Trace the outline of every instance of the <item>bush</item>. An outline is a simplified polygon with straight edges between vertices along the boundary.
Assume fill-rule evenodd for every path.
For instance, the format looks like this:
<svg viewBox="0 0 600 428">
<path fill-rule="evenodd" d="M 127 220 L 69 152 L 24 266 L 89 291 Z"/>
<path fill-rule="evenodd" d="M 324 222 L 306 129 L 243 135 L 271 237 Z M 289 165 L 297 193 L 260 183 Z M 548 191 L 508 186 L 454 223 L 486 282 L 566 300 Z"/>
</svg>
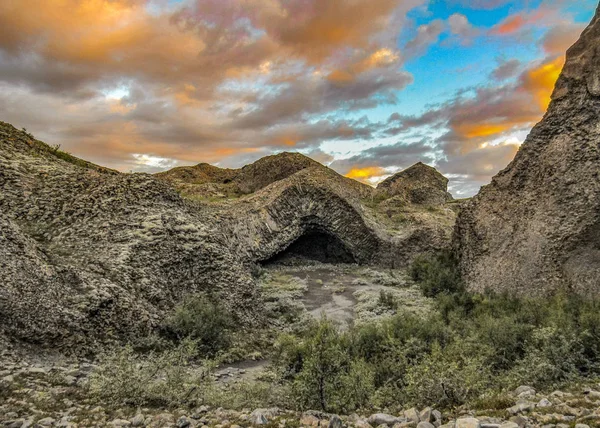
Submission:
<svg viewBox="0 0 600 428">
<path fill-rule="evenodd" d="M 464 291 L 464 287 L 454 255 L 450 252 L 446 251 L 433 256 L 431 255 L 423 255 L 416 258 L 413 262 L 410 269 L 410 274 L 413 280 L 419 284 L 424 295 L 430 297 L 434 297 L 441 293 L 450 294 Z"/>
<path fill-rule="evenodd" d="M 534 330 L 527 344 L 525 355 L 507 375 L 508 387 L 513 388 L 521 384 L 527 384 L 539 388 L 554 388 L 567 381 L 571 381 L 577 378 L 579 374 L 579 369 L 584 363 L 583 348 L 579 340 L 574 334 L 568 331 L 562 331 L 555 327 L 542 327 Z"/>
<path fill-rule="evenodd" d="M 181 306 L 177 307 L 172 315 L 165 322 L 164 328 L 168 335 L 180 340 L 187 338 L 194 340 L 197 343 L 199 351 L 209 355 L 213 355 L 218 351 L 227 348 L 230 344 L 230 330 L 232 326 L 231 318 L 229 314 L 226 310 L 216 303 L 204 296 L 195 296 L 186 300 Z"/>
<path fill-rule="evenodd" d="M 407 401 L 414 405 L 423 407 L 432 406 L 443 408 L 457 407 L 477 398 L 488 388 L 489 373 L 485 364 L 485 358 L 474 349 L 472 344 L 462 343 L 458 345 L 442 349 L 438 344 L 433 347 L 431 354 L 427 355 L 418 363 L 409 368 L 406 375 L 406 385 L 405 392 Z"/>
<path fill-rule="evenodd" d="M 105 403 L 116 406 L 124 405 L 139 406 L 179 406 L 195 403 L 203 389 L 201 385 L 209 381 L 208 368 L 194 371 L 190 368 L 190 360 L 196 354 L 195 343 L 185 340 L 181 345 L 172 350 L 159 353 L 151 353 L 145 356 L 137 355 L 129 345 L 104 356 L 100 365 L 91 376 L 89 386 L 91 394 Z"/>
<path fill-rule="evenodd" d="M 348 334 L 340 332 L 332 322 L 324 318 L 318 322 L 312 323 L 302 341 L 286 335 L 278 342 L 278 354 L 275 359 L 275 363 L 279 366 L 284 378 L 291 382 L 293 394 L 298 405 L 302 408 L 320 409 L 327 412 L 347 412 L 365 406 L 374 389 L 372 368 L 364 361 L 360 359 L 354 359 L 349 355 L 350 339 Z"/>
</svg>

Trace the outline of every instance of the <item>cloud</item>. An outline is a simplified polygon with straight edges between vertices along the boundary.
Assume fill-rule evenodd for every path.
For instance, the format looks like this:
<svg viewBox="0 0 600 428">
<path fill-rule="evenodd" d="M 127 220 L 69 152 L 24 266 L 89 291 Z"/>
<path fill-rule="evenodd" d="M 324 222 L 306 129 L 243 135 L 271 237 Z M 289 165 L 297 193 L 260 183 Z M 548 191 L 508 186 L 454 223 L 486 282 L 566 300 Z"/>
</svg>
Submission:
<svg viewBox="0 0 600 428">
<path fill-rule="evenodd" d="M 496 68 L 492 71 L 491 76 L 494 80 L 501 81 L 517 76 L 518 72 L 521 67 L 521 61 L 516 59 L 512 59 L 507 61 L 501 60 Z"/>
<path fill-rule="evenodd" d="M 333 161 L 329 166 L 343 175 L 371 184 L 375 184 L 391 174 L 406 168 L 420 161 L 426 163 L 433 164 L 436 158 L 436 149 L 430 145 L 425 139 L 420 141 L 406 143 L 402 142 L 398 142 L 394 144 L 376 146 L 365 150 L 355 155 L 345 159 L 340 159 Z"/>
<path fill-rule="evenodd" d="M 491 177 L 511 161 L 528 131 L 535 123 L 541 119 L 548 105 L 553 88 L 564 62 L 564 56 L 552 56 L 543 60 L 530 63 L 515 79 L 496 85 L 477 87 L 467 91 L 460 91 L 453 99 L 431 108 L 420 116 L 409 116 L 394 114 L 389 116 L 387 134 L 392 135 L 406 134 L 416 129 L 429 129 L 440 135 L 434 140 L 426 143 L 429 149 L 422 147 L 417 151 L 430 154 L 431 158 L 423 162 L 432 163 L 451 178 L 453 193 L 463 196 L 474 194 L 481 185 L 488 183 Z M 360 165 L 386 165 L 386 162 L 369 163 L 369 159 Z M 505 63 L 496 69 L 497 74 Z M 350 164 L 358 163 L 354 159 Z"/>
<path fill-rule="evenodd" d="M 408 58 L 419 55 L 426 51 L 431 45 L 438 41 L 441 34 L 444 30 L 445 26 L 443 20 L 434 20 L 426 24 L 420 25 L 417 29 L 416 35 L 410 40 L 406 44 L 404 48 L 405 56 Z"/>
<path fill-rule="evenodd" d="M 498 8 L 507 4 L 511 3 L 511 0 L 451 0 L 451 2 L 466 7 L 473 9 L 482 10 L 492 10 Z"/>
<path fill-rule="evenodd" d="M 541 44 L 545 52 L 550 55 L 562 54 L 576 42 L 585 27 L 585 25 L 567 22 L 565 23 L 561 23 L 549 29 L 541 40 Z"/>
<path fill-rule="evenodd" d="M 480 34 L 480 30 L 476 28 L 470 23 L 465 15 L 458 13 L 456 13 L 451 15 L 448 19 L 448 24 L 452 35 L 458 36 L 463 44 L 470 44 L 474 38 Z"/>
<path fill-rule="evenodd" d="M 319 0 L 188 0 L 180 2 L 133 0 L 11 0 L 0 3 L 0 107 L 4 119 L 26 127 L 52 143 L 59 143 L 77 155 L 123 170 L 148 167 L 204 161 L 230 164 L 279 149 L 314 150 L 325 140 L 372 139 L 377 125 L 358 120 L 344 120 L 332 117 L 346 111 L 354 111 L 397 102 L 397 93 L 413 80 L 403 69 L 396 43 L 398 35 L 409 24 L 405 14 L 426 0 L 333 0 L 325 3 Z"/>
</svg>

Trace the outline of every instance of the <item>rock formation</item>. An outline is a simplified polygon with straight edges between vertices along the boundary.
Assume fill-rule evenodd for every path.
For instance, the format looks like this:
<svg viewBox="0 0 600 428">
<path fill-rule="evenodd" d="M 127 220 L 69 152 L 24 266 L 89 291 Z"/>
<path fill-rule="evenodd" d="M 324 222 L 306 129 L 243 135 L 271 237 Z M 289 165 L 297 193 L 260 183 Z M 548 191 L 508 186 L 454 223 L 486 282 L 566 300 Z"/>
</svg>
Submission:
<svg viewBox="0 0 600 428">
<path fill-rule="evenodd" d="M 265 158 L 238 170 L 226 170 L 203 164 L 194 167 L 180 168 L 155 176 L 147 174 L 124 174 L 91 164 L 45 144 L 7 124 L 0 123 L 0 333 L 30 343 L 57 346 L 64 350 L 84 351 L 104 342 L 142 336 L 153 330 L 178 301 L 193 293 L 208 292 L 215 294 L 243 320 L 251 323 L 260 317 L 260 297 L 251 274 L 251 265 L 268 261 L 286 252 L 313 252 L 323 260 L 402 267 L 420 253 L 449 246 L 454 215 L 451 209 L 425 210 L 411 204 L 398 209 L 378 209 L 375 189 L 347 178 L 302 155 L 286 153 Z M 215 193 L 228 189 L 218 197 L 195 189 L 200 186 L 215 186 Z M 190 190 L 191 198 L 182 197 Z"/>
<path fill-rule="evenodd" d="M 566 64 L 556 84 L 548 111 L 541 122 L 535 126 L 510 165 L 493 178 L 461 213 L 457 222 L 455 243 L 464 275 L 470 288 L 477 290 L 489 289 L 535 294 L 546 293 L 561 289 L 568 289 L 583 293 L 600 293 L 600 7 L 593 20 L 576 44 L 568 50 Z"/>
<path fill-rule="evenodd" d="M 400 199 L 406 203 L 429 205 L 441 205 L 453 199 L 447 190 L 448 179 L 441 174 L 434 168 L 420 162 L 382 181 L 377 187 L 377 193 L 389 198 L 394 197 Z"/>
</svg>

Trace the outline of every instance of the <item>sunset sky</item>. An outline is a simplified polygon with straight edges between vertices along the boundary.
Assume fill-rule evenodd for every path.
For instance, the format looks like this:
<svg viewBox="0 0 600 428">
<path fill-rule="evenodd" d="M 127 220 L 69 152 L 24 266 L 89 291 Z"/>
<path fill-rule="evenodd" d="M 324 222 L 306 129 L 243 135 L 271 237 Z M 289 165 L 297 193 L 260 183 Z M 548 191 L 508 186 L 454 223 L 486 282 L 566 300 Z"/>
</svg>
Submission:
<svg viewBox="0 0 600 428">
<path fill-rule="evenodd" d="M 0 0 L 0 120 L 28 129 L 35 137 L 93 162 L 125 171 L 154 172 L 177 166 L 206 162 L 225 167 L 238 167 L 266 155 L 282 151 L 298 151 L 330 166 L 340 173 L 372 184 L 418 161 L 434 165 L 449 178 L 454 197 L 470 196 L 510 162 L 529 130 L 543 116 L 554 83 L 563 64 L 565 52 L 592 17 L 597 0 L 161 0 Z"/>
</svg>

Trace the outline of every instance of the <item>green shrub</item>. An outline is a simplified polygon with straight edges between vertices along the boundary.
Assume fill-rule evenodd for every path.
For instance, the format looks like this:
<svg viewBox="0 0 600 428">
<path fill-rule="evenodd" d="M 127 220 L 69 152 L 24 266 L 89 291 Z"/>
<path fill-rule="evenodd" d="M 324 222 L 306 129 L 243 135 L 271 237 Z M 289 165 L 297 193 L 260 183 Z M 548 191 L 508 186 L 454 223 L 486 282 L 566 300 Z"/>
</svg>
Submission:
<svg viewBox="0 0 600 428">
<path fill-rule="evenodd" d="M 283 378 L 291 382 L 293 395 L 298 406 L 304 409 L 319 409 L 329 412 L 347 412 L 366 405 L 374 389 L 374 377 L 372 368 L 362 359 L 352 358 L 350 354 L 350 334 L 340 332 L 332 322 L 324 318 L 312 324 L 302 339 L 284 336 L 278 342 L 275 364 L 279 366 Z"/>
<path fill-rule="evenodd" d="M 410 268 L 410 274 L 413 280 L 418 283 L 424 295 L 430 297 L 434 297 L 441 293 L 450 294 L 464 291 L 464 287 L 454 255 L 447 250 L 436 255 L 426 255 L 418 256 L 413 262 Z"/>
<path fill-rule="evenodd" d="M 508 373 L 507 378 L 509 387 L 524 383 L 539 388 L 550 388 L 557 387 L 567 381 L 574 380 L 579 374 L 579 368 L 583 363 L 583 348 L 576 335 L 569 331 L 563 331 L 556 327 L 543 327 L 535 329 L 527 343 L 525 357 L 517 362 L 514 368 Z"/>
<path fill-rule="evenodd" d="M 189 298 L 181 305 L 175 308 L 174 312 L 165 322 L 164 328 L 168 335 L 180 340 L 187 338 L 191 339 L 197 342 L 199 350 L 206 354 L 213 355 L 218 351 L 227 348 L 230 344 L 230 330 L 233 325 L 230 314 L 219 305 L 206 297 L 200 295 Z"/>
<path fill-rule="evenodd" d="M 190 359 L 196 354 L 195 343 L 186 341 L 175 349 L 159 353 L 151 353 L 144 356 L 135 353 L 130 346 L 119 349 L 104 356 L 99 366 L 91 376 L 89 386 L 91 395 L 104 403 L 116 406 L 124 405 L 139 406 L 180 406 L 194 403 L 199 397 L 203 389 L 202 385 L 208 381 L 208 369 L 192 370 L 190 364 Z"/>
<path fill-rule="evenodd" d="M 477 353 L 481 349 L 473 349 L 472 344 L 463 343 L 459 346 L 454 346 L 443 349 L 438 345 L 434 345 L 431 354 L 426 355 L 420 362 L 410 367 L 407 372 L 405 392 L 407 401 L 414 405 L 423 407 L 430 406 L 441 408 L 457 407 L 477 398 L 487 389 L 490 376 L 483 356 Z"/>
</svg>

